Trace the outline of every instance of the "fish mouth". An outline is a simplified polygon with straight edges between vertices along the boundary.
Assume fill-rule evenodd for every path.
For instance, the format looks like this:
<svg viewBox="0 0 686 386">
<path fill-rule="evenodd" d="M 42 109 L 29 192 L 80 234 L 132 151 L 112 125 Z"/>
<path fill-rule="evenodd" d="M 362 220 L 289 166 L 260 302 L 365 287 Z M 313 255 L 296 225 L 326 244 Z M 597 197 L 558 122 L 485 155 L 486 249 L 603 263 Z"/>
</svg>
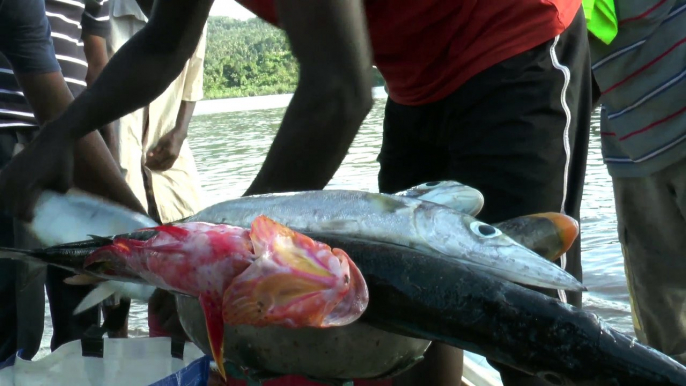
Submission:
<svg viewBox="0 0 686 386">
<path fill-rule="evenodd" d="M 362 274 L 345 252 L 339 249 L 331 249 L 328 245 L 315 241 L 264 216 L 259 216 L 252 223 L 250 236 L 257 258 L 247 269 L 233 280 L 223 294 L 223 318 L 225 323 L 232 325 L 248 324 L 253 326 L 280 325 L 293 328 L 310 327 L 323 328 L 350 324 L 359 318 L 368 305 L 368 290 Z"/>
<path fill-rule="evenodd" d="M 473 258 L 463 261 L 474 268 L 492 275 L 515 283 L 543 288 L 573 291 L 586 291 L 587 289 L 580 281 L 557 265 L 545 259 L 527 248 L 512 241 L 513 245 L 497 247 L 497 255 L 482 252 L 473 254 Z"/>
<path fill-rule="evenodd" d="M 477 236 L 472 233 L 472 237 L 463 236 L 455 233 L 461 229 L 465 232 L 471 232 L 469 224 L 476 221 L 473 217 L 460 215 L 453 211 L 437 210 L 416 211 L 415 224 L 416 228 L 428 247 L 436 251 L 465 263 L 477 270 L 488 273 L 502 279 L 521 284 L 550 289 L 559 289 L 573 291 L 583 291 L 587 290 L 577 279 L 554 263 L 549 261 L 515 241 L 510 237 L 503 233 L 497 236 Z"/>
<path fill-rule="evenodd" d="M 354 322 L 364 313 L 369 301 L 369 292 L 364 278 L 361 272 L 352 259 L 343 251 L 337 248 L 333 248 L 333 253 L 342 258 L 347 259 L 347 263 L 350 271 L 349 280 L 349 289 L 344 297 L 323 320 L 323 324 L 327 327 L 336 326 L 343 326 Z"/>
</svg>

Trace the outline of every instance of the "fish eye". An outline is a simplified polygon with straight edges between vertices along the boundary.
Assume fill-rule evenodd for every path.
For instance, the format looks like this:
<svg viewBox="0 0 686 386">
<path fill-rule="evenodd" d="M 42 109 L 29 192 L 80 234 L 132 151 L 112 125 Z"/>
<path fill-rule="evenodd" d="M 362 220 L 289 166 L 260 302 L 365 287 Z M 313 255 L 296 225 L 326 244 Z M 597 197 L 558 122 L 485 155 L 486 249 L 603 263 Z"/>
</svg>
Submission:
<svg viewBox="0 0 686 386">
<path fill-rule="evenodd" d="M 430 187 L 436 186 L 440 184 L 440 182 L 438 181 L 434 181 L 432 182 L 428 182 L 424 184 L 425 186 Z"/>
<path fill-rule="evenodd" d="M 484 223 L 478 222 L 474 222 L 470 224 L 471 230 L 477 235 L 484 238 L 491 238 L 499 236 L 503 233 L 496 228 L 490 225 Z"/>
</svg>

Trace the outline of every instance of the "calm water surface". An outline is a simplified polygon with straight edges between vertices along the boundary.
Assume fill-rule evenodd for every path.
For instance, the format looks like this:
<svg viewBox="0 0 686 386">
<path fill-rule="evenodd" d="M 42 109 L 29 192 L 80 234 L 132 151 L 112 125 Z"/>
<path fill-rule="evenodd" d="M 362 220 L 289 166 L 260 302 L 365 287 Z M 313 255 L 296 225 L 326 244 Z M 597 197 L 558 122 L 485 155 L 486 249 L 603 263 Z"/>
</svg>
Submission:
<svg viewBox="0 0 686 386">
<path fill-rule="evenodd" d="M 204 190 L 204 204 L 209 205 L 239 196 L 246 190 L 262 164 L 283 115 L 284 107 L 266 110 L 243 111 L 196 116 L 190 124 L 190 145 L 193 150 Z M 598 314 L 620 331 L 632 334 L 631 322 L 621 254 L 616 234 L 616 220 L 611 183 L 600 154 L 598 115 L 594 116 L 582 211 L 582 255 L 584 271 L 584 281 L 590 291 L 584 296 L 584 307 Z M 380 149 L 384 100 L 377 99 L 375 106 L 365 121 L 344 162 L 327 188 L 340 188 L 377 191 L 376 176 L 379 168 L 375 158 Z M 147 336 L 147 308 L 141 304 L 133 304 L 129 323 L 131 336 Z M 51 331 L 49 315 L 46 311 L 46 329 L 40 356 L 47 355 Z"/>
</svg>

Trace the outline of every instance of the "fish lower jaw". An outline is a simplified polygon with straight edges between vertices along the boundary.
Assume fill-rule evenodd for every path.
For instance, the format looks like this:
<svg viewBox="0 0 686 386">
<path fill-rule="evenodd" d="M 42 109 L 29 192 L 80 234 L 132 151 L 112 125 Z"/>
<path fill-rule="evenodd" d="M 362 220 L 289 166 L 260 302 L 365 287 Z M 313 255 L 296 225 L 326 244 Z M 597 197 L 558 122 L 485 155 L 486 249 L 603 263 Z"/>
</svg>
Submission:
<svg viewBox="0 0 686 386">
<path fill-rule="evenodd" d="M 474 270 L 486 273 L 492 276 L 518 284 L 537 287 L 547 289 L 575 291 L 587 291 L 586 287 L 570 274 L 560 269 L 555 271 L 536 269 L 535 270 L 528 266 L 521 265 L 514 269 L 505 269 L 494 266 L 487 265 L 472 261 L 461 261 Z M 522 275 L 522 271 L 531 273 Z M 539 271 L 533 275 L 532 271 Z"/>
</svg>

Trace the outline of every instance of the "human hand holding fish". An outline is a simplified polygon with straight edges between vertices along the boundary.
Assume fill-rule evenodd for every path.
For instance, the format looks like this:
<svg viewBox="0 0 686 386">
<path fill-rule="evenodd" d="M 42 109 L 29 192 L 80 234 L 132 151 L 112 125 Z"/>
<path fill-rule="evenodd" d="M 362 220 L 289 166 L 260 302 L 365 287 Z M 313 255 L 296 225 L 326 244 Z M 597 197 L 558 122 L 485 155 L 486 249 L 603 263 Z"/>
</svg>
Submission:
<svg viewBox="0 0 686 386">
<path fill-rule="evenodd" d="M 73 179 L 74 153 L 74 142 L 64 137 L 50 133 L 43 132 L 28 145 L 16 154 L 11 161 L 0 173 L 0 205 L 14 216 L 23 220 L 31 220 L 33 213 L 33 208 L 41 193 L 41 189 L 51 189 L 64 193 L 71 187 Z"/>
</svg>

